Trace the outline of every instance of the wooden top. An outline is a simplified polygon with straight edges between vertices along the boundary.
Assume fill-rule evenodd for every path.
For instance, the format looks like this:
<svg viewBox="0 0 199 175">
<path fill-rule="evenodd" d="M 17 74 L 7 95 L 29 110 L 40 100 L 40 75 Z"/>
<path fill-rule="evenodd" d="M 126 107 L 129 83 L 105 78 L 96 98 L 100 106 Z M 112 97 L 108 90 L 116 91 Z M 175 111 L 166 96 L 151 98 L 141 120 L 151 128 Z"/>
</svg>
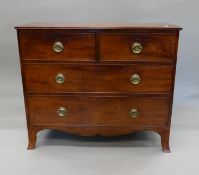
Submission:
<svg viewBox="0 0 199 175">
<path fill-rule="evenodd" d="M 63 23 L 44 22 L 34 22 L 36 23 L 31 23 L 17 26 L 14 28 L 19 29 L 147 29 L 166 30 L 181 30 L 182 28 L 176 25 L 168 24 L 164 24 L 156 23 L 158 24 L 150 23 L 67 23 L 61 22 Z"/>
</svg>

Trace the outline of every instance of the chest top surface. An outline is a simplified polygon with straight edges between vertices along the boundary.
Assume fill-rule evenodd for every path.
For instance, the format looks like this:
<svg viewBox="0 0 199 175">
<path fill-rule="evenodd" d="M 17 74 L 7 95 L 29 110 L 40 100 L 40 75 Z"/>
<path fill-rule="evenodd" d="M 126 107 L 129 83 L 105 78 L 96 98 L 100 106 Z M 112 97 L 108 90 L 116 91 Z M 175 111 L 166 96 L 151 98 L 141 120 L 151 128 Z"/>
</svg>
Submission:
<svg viewBox="0 0 199 175">
<path fill-rule="evenodd" d="M 160 24 L 152 23 L 69 23 L 61 22 L 57 23 L 53 22 L 36 22 L 32 23 L 21 25 L 14 27 L 17 29 L 147 29 L 166 30 L 180 30 L 183 29 L 179 26 L 171 24 L 164 23 Z"/>
</svg>

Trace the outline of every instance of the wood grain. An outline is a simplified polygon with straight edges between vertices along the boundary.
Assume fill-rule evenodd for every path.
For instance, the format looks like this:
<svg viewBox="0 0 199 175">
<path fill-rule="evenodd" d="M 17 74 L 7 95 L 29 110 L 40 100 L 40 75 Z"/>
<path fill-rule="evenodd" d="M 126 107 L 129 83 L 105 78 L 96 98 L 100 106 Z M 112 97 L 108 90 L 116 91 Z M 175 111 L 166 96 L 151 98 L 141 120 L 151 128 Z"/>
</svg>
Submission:
<svg viewBox="0 0 199 175">
<path fill-rule="evenodd" d="M 29 96 L 28 99 L 30 115 L 30 124 L 37 125 L 54 125 L 85 126 L 89 125 L 100 126 L 167 126 L 168 118 L 169 98 L 151 97 L 153 98 L 139 97 L 130 97 L 126 96 L 118 97 L 96 97 L 66 96 Z M 65 107 L 68 111 L 68 115 L 64 117 L 57 116 L 57 111 L 59 107 Z M 129 117 L 129 113 L 132 108 L 138 108 L 140 115 L 136 118 Z"/>
<path fill-rule="evenodd" d="M 175 46 L 177 41 L 176 34 L 163 33 L 150 34 L 146 33 L 142 34 L 132 33 L 103 33 L 99 35 L 99 44 L 100 60 L 105 61 L 113 61 L 111 60 L 118 61 L 158 61 L 158 60 L 163 62 L 166 61 L 175 61 Z M 131 49 L 131 45 L 136 42 L 142 43 L 141 44 L 143 48 L 142 52 L 138 54 L 133 53 Z"/>
<path fill-rule="evenodd" d="M 62 61 L 66 60 L 77 61 L 94 61 L 95 57 L 95 34 L 89 33 L 70 33 L 70 34 L 63 31 L 55 31 L 57 32 L 50 31 L 46 32 L 40 31 L 22 31 L 24 32 L 20 32 L 19 38 L 20 36 L 21 58 L 24 60 L 57 60 Z M 64 46 L 64 50 L 60 53 L 56 53 L 53 49 L 53 44 L 58 41 L 62 42 Z"/>
<path fill-rule="evenodd" d="M 24 77 L 26 84 L 26 89 L 25 87 L 27 93 L 49 93 L 84 92 L 103 92 L 136 93 L 169 93 L 171 89 L 173 66 L 169 65 L 150 66 L 138 65 L 109 65 L 111 64 L 103 65 L 92 65 L 60 64 L 27 64 L 24 68 Z M 141 77 L 141 81 L 139 84 L 135 85 L 130 82 L 130 79 L 133 74 L 139 74 Z M 65 77 L 65 81 L 63 84 L 59 84 L 55 81 L 55 77 L 58 73 L 62 73 Z"/>
</svg>

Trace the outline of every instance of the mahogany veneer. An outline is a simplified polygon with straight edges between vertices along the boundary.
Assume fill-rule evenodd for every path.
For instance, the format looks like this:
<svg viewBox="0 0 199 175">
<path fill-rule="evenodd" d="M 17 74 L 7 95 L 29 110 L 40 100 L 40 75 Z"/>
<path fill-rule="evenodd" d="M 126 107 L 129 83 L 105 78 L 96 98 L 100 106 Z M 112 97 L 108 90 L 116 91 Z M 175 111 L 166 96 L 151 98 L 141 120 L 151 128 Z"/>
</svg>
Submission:
<svg viewBox="0 0 199 175">
<path fill-rule="evenodd" d="M 113 97 L 107 96 L 58 96 L 29 96 L 28 100 L 30 115 L 30 122 L 34 125 L 53 125 L 76 126 L 115 126 L 137 126 L 154 125 L 163 126 L 167 124 L 168 120 L 169 102 L 169 98 L 165 97 L 150 97 L 152 98 L 144 97 L 118 96 Z M 55 112 L 60 105 L 65 106 L 69 106 L 68 111 L 69 112 L 67 117 L 56 117 Z M 129 110 L 133 106 L 138 106 L 140 111 L 140 116 L 134 119 L 134 118 L 129 117 Z"/>
<path fill-rule="evenodd" d="M 94 62 L 95 56 L 95 34 L 93 33 L 70 33 L 62 31 L 58 31 L 56 32 L 49 30 L 51 31 L 43 31 L 39 30 L 39 31 L 26 30 L 21 33 L 20 37 L 21 47 L 23 48 L 21 51 L 21 58 L 24 60 L 58 60 L 62 61 L 67 60 L 71 60 L 82 61 L 80 60 L 86 61 L 93 60 Z M 58 40 L 62 42 L 65 48 L 61 53 L 58 54 L 52 50 L 52 44 L 57 40 Z"/>
<path fill-rule="evenodd" d="M 84 136 L 91 136 L 96 135 L 111 136 L 127 134 L 139 130 L 147 130 L 159 133 L 161 138 L 162 148 L 164 152 L 170 152 L 169 143 L 169 138 L 171 119 L 175 74 L 179 32 L 181 28 L 175 25 L 163 24 L 105 24 L 101 23 L 95 24 L 45 23 L 34 23 L 16 27 L 18 36 L 21 68 L 26 111 L 29 140 L 28 149 L 34 149 L 36 142 L 36 136 L 39 131 L 43 129 L 55 129 Z"/>
<path fill-rule="evenodd" d="M 92 65 L 70 64 L 41 64 L 27 64 L 24 68 L 24 74 L 25 86 L 26 92 L 31 93 L 47 93 L 54 92 L 52 93 L 83 92 L 107 92 L 114 93 L 112 92 L 129 93 L 170 93 L 171 89 L 173 70 L 173 65 L 161 65 L 157 66 L 153 65 L 116 65 L 108 64 L 104 65 L 100 64 Z M 138 73 L 142 78 L 141 82 L 135 86 L 130 83 L 130 79 L 133 73 Z M 59 71 L 66 76 L 66 81 L 62 84 L 57 84 L 54 77 Z"/>
</svg>

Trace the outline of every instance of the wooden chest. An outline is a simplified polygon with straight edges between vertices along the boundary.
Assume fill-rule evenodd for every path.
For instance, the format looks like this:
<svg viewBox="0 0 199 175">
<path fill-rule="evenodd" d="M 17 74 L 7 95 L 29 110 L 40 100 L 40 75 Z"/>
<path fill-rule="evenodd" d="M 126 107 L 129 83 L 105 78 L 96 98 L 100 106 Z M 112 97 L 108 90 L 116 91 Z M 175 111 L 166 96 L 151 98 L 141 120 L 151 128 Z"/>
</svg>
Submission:
<svg viewBox="0 0 199 175">
<path fill-rule="evenodd" d="M 161 138 L 162 148 L 164 152 L 170 152 L 169 143 L 169 138 L 171 119 L 175 74 L 177 55 L 179 32 L 181 28 L 175 25 L 161 24 L 76 24 L 63 23 L 61 24 L 55 23 L 33 23 L 27 25 L 17 26 L 18 41 L 26 111 L 29 140 L 28 149 L 34 149 L 36 142 L 36 138 L 37 132 L 43 129 L 55 129 L 84 136 L 91 136 L 96 135 L 109 136 L 122 135 L 130 133 L 134 131 L 143 130 L 158 132 Z"/>
</svg>

